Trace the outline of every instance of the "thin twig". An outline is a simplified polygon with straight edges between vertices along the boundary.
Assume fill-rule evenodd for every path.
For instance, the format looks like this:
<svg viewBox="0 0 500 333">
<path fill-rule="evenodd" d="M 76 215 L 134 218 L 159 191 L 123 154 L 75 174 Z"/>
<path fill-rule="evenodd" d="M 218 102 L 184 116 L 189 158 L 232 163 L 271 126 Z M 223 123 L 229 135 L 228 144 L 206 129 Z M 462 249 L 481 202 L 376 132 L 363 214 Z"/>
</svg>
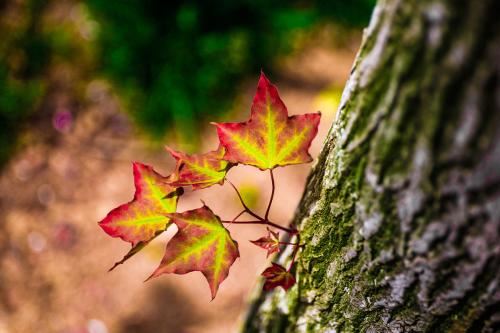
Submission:
<svg viewBox="0 0 500 333">
<path fill-rule="evenodd" d="M 233 224 L 245 224 L 264 225 L 271 226 L 280 230 L 284 231 L 293 235 L 296 233 L 296 230 L 287 228 L 274 223 L 270 221 L 261 220 L 258 220 L 254 221 L 221 221 L 222 223 Z"/>
<path fill-rule="evenodd" d="M 246 212 L 246 209 L 245 209 L 242 211 L 235 217 L 233 219 L 230 223 L 234 223 L 238 218 Z"/>
<path fill-rule="evenodd" d="M 273 201 L 275 190 L 275 182 L 274 178 L 273 171 L 274 170 L 270 169 L 270 173 L 271 179 L 272 188 L 269 202 L 266 211 L 264 219 L 267 220 L 269 215 L 271 206 Z"/>
<path fill-rule="evenodd" d="M 268 225 L 286 232 L 292 235 L 293 235 L 297 234 L 297 230 L 284 227 L 281 226 L 268 220 L 263 221 L 268 223 L 266 224 Z"/>
<path fill-rule="evenodd" d="M 237 194 L 240 201 L 243 206 L 248 214 L 252 215 L 252 216 L 261 221 L 264 221 L 264 219 L 255 213 L 247 206 L 242 197 L 240 193 L 236 187 L 233 183 L 226 179 L 226 180 L 233 188 Z"/>
<path fill-rule="evenodd" d="M 246 204 L 243 199 L 240 193 L 234 184 L 227 179 L 226 180 L 232 187 L 235 191 L 243 207 L 245 212 L 257 219 L 259 221 L 221 221 L 224 223 L 247 224 L 258 224 L 267 225 L 281 230 L 294 235 L 299 232 L 294 228 L 293 229 L 284 227 L 270 221 L 266 218 L 261 217 L 250 209 Z M 272 196 L 274 196 L 274 178 L 271 172 L 272 181 L 273 185 L 273 192 Z M 271 202 L 272 198 L 271 196 Z M 269 207 L 268 210 L 269 212 Z"/>
</svg>

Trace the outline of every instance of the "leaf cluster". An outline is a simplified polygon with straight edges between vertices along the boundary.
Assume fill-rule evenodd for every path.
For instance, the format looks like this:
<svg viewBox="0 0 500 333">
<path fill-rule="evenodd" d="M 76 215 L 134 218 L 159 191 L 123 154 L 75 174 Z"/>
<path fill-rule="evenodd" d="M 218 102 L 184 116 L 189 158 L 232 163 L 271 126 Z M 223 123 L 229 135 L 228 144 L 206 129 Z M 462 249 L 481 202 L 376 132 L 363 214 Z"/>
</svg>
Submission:
<svg viewBox="0 0 500 333">
<path fill-rule="evenodd" d="M 321 113 L 314 113 L 290 116 L 276 88 L 262 72 L 259 81 L 248 121 L 236 123 L 215 123 L 220 143 L 216 150 L 205 153 L 190 155 L 167 148 L 177 163 L 174 172 L 167 177 L 161 175 L 151 167 L 137 162 L 133 164 L 134 181 L 136 190 L 133 200 L 112 210 L 99 224 L 106 233 L 132 244 L 131 250 L 118 262 L 111 269 L 124 262 L 144 248 L 153 239 L 175 223 L 178 230 L 172 239 L 167 243 L 164 256 L 159 266 L 148 279 L 167 273 L 183 274 L 194 271 L 200 271 L 208 281 L 213 299 L 216 296 L 219 286 L 226 278 L 232 265 L 239 256 L 238 245 L 223 224 L 258 224 L 267 226 L 267 235 L 251 242 L 267 251 L 267 255 L 278 252 L 282 246 L 293 246 L 292 260 L 288 270 L 275 262 L 262 273 L 267 282 L 263 286 L 267 291 L 281 285 L 286 291 L 294 285 L 295 279 L 291 272 L 297 253 L 302 246 L 298 230 L 294 227 L 285 227 L 269 220 L 269 215 L 274 198 L 275 182 L 273 171 L 276 167 L 310 162 L 312 158 L 307 151 L 317 133 Z M 224 221 L 204 204 L 199 208 L 177 213 L 177 201 L 182 195 L 184 186 L 199 190 L 227 182 L 234 188 L 244 209 L 230 221 Z M 264 217 L 248 208 L 237 188 L 226 177 L 228 171 L 239 164 L 250 165 L 270 173 L 272 190 L 269 202 Z M 281 230 L 295 237 L 295 242 L 282 242 L 276 229 Z M 246 213 L 252 220 L 239 220 Z"/>
</svg>

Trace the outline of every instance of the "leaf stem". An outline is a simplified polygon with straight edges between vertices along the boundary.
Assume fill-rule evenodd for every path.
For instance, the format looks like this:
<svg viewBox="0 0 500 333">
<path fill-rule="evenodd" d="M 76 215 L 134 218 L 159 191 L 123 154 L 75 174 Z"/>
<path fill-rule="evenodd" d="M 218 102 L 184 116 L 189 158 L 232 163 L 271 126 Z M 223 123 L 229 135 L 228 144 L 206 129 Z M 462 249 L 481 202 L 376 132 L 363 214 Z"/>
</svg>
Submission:
<svg viewBox="0 0 500 333">
<path fill-rule="evenodd" d="M 236 217 L 234 217 L 230 223 L 234 223 L 238 218 L 246 212 L 246 209 L 242 210 Z"/>
<path fill-rule="evenodd" d="M 227 179 L 226 180 L 232 187 L 235 191 L 241 203 L 244 208 L 243 212 L 239 214 L 236 218 L 231 221 L 222 221 L 223 223 L 246 224 L 256 224 L 267 225 L 286 232 L 292 235 L 298 235 L 298 231 L 295 227 L 291 228 L 287 228 L 270 221 L 267 217 L 273 200 L 275 187 L 274 178 L 273 174 L 271 169 L 271 178 L 273 187 L 271 197 L 266 213 L 266 217 L 264 219 L 250 209 L 246 204 L 243 199 L 240 193 L 236 187 L 232 182 Z M 245 212 L 257 219 L 257 221 L 234 221 L 239 217 Z"/>
<path fill-rule="evenodd" d="M 220 221 L 223 223 L 244 224 L 263 225 L 267 225 L 278 229 L 291 234 L 293 235 L 297 234 L 297 230 L 284 227 L 270 221 L 264 220 L 236 221 L 232 220 L 234 221 Z"/>
<path fill-rule="evenodd" d="M 273 169 L 270 169 L 271 182 L 272 186 L 271 194 L 270 198 L 266 211 L 264 219 L 267 220 L 270 212 L 271 204 L 272 206 L 275 190 L 275 182 L 273 173 Z"/>
<path fill-rule="evenodd" d="M 257 219 L 261 221 L 264 221 L 264 219 L 255 213 L 247 206 L 242 197 L 240 193 L 236 187 L 232 182 L 227 179 L 226 180 L 233 188 L 237 194 L 238 197 L 240 201 L 246 212 Z"/>
</svg>

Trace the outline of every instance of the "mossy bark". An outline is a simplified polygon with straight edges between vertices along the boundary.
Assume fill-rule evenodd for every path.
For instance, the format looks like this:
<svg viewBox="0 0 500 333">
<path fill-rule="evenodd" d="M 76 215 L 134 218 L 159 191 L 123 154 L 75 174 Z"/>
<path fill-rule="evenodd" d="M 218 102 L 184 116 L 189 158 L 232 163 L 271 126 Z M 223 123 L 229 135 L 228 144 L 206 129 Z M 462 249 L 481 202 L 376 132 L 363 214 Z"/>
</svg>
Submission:
<svg viewBox="0 0 500 333">
<path fill-rule="evenodd" d="M 496 0 L 467 1 L 451 0 L 380 0 L 365 34 L 335 120 L 320 156 L 309 177 L 307 186 L 295 219 L 306 246 L 300 255 L 297 266 L 298 284 L 286 294 L 282 290 L 259 294 L 249 312 L 243 332 L 500 332 L 500 19 L 500 2 Z M 290 260 L 285 252 L 279 260 Z"/>
</svg>

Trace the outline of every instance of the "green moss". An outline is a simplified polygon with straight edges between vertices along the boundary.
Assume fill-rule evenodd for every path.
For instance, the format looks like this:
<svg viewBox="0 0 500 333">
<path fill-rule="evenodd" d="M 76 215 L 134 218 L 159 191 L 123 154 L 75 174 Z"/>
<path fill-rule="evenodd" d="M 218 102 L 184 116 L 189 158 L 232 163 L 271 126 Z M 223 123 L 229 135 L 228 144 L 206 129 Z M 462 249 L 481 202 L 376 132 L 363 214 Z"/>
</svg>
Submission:
<svg viewBox="0 0 500 333">
<path fill-rule="evenodd" d="M 401 238 L 401 232 L 399 222 L 394 205 L 393 199 L 390 194 L 384 193 L 379 200 L 379 205 L 383 219 L 382 225 L 379 229 L 377 233 L 373 235 L 370 242 L 371 248 L 371 254 L 374 258 L 379 256 L 382 251 L 397 247 L 395 240 Z"/>
<path fill-rule="evenodd" d="M 363 183 L 365 179 L 365 171 L 367 163 L 367 158 L 365 157 L 358 162 L 354 176 L 354 186 L 356 190 L 356 192 L 359 192 Z"/>
<path fill-rule="evenodd" d="M 440 146 L 450 147 L 446 141 L 455 140 L 457 121 L 463 115 L 451 107 L 463 102 L 464 80 L 457 85 L 458 94 L 445 88 L 451 79 L 435 73 L 450 73 L 449 64 L 442 65 L 438 62 L 450 60 L 436 58 L 436 50 L 442 47 L 428 44 L 430 30 L 439 26 L 428 26 L 422 16 L 441 14 L 446 21 L 451 2 L 435 3 L 443 6 L 429 8 L 430 2 L 398 2 L 384 1 L 381 13 L 392 17 L 378 17 L 379 26 L 366 39 L 356 63 L 347 101 L 337 119 L 330 135 L 308 188 L 307 202 L 303 202 L 297 222 L 304 222 L 304 240 L 308 243 L 300 258 L 300 301 L 289 303 L 294 308 L 287 330 L 295 333 L 297 319 L 312 319 L 306 324 L 308 332 L 324 331 L 329 327 L 335 327 L 337 332 L 354 332 L 385 328 L 382 318 L 385 314 L 409 327 L 417 316 L 432 318 L 432 314 L 420 311 L 418 293 L 423 287 L 417 279 L 409 287 L 390 283 L 399 274 L 415 274 L 410 265 L 420 265 L 408 247 L 409 240 L 421 237 L 429 223 L 445 215 L 439 204 L 440 192 L 430 169 L 439 166 Z M 489 267 L 485 276 L 481 276 L 472 290 L 455 307 L 451 314 L 421 323 L 430 327 L 427 331 L 443 332 L 471 328 L 478 319 L 479 296 L 483 295 L 496 269 Z M 429 295 L 433 303 L 442 292 L 456 289 L 451 275 L 458 272 L 458 263 L 463 263 L 463 258 L 453 258 L 449 263 L 442 261 L 435 273 L 438 288 Z M 425 204 L 408 207 L 412 215 L 402 220 L 397 212 L 403 195 L 412 194 L 413 190 L 424 195 Z M 433 244 L 429 252 L 417 260 L 437 261 L 447 245 L 462 249 L 464 241 L 459 235 L 455 244 Z M 379 58 L 366 60 L 377 64 L 365 62 L 366 58 L 377 46 L 381 24 L 391 24 L 384 49 Z M 367 217 L 382 216 L 381 226 L 372 235 L 361 234 Z M 403 299 L 394 308 L 388 304 L 397 288 L 404 288 Z M 394 258 L 384 262 L 381 257 L 382 251 L 393 251 Z M 361 78 L 368 85 L 361 87 L 355 81 L 367 73 L 374 76 Z M 372 66 L 372 73 L 358 71 L 365 65 Z M 475 206 L 485 201 L 474 193 Z M 447 96 L 461 101 L 446 104 Z M 314 294 L 313 300 L 304 301 L 304 295 Z M 465 234 L 470 237 L 476 230 L 470 227 Z M 446 265 L 454 267 L 446 273 Z M 382 300 L 378 308 L 372 304 Z M 446 124 L 448 115 L 453 121 Z M 311 217 L 311 206 L 315 207 Z"/>
</svg>

